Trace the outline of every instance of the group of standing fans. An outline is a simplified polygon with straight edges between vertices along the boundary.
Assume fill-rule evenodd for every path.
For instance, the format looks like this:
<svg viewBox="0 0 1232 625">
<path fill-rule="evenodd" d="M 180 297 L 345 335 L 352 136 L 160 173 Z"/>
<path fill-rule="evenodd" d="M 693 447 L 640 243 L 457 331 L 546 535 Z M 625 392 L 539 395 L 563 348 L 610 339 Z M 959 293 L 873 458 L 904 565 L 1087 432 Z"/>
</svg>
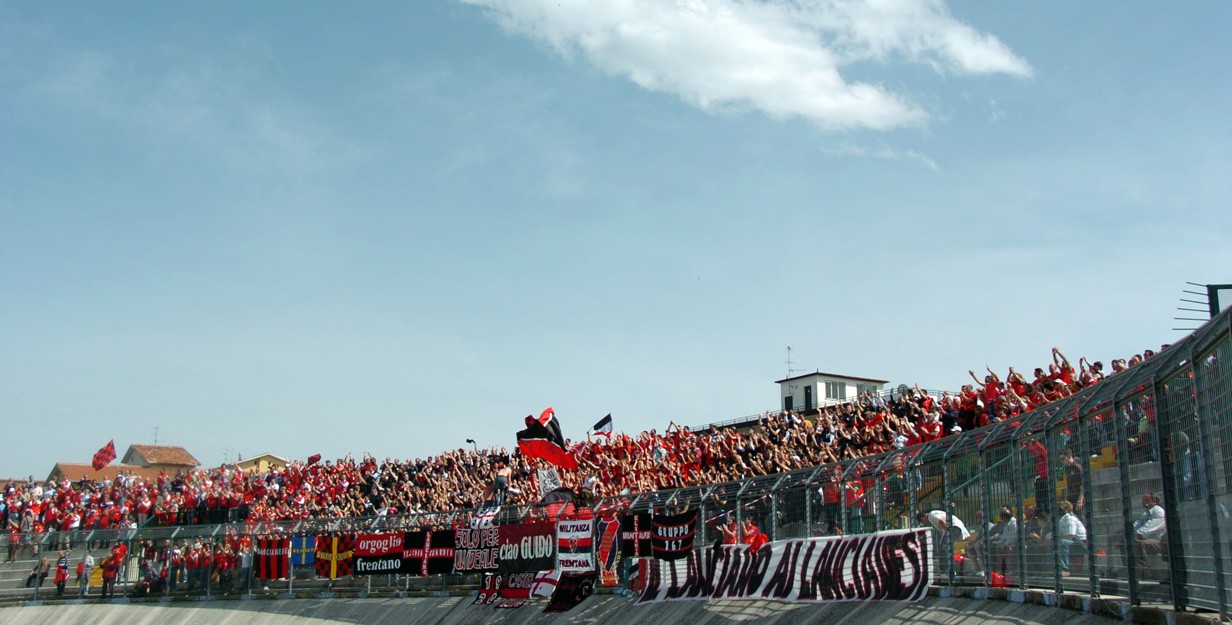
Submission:
<svg viewBox="0 0 1232 625">
<path fill-rule="evenodd" d="M 243 472 L 231 467 L 190 470 L 146 480 L 122 473 L 114 480 L 11 481 L 5 485 L 0 511 L 9 535 L 8 558 L 12 561 L 22 549 L 83 549 L 82 568 L 94 566 L 90 548 L 111 548 L 105 537 L 142 526 L 204 524 L 384 516 L 478 508 L 499 497 L 504 504 L 532 504 L 539 499 L 538 460 L 494 447 L 452 450 L 424 459 L 405 460 L 346 457 L 326 462 L 298 462 L 261 472 Z M 1011 368 L 1003 379 L 991 370 L 957 392 L 934 396 L 917 387 L 885 397 L 862 392 L 854 401 L 822 407 L 814 418 L 796 414 L 762 415 L 754 424 L 693 430 L 673 422 L 664 430 L 592 438 L 568 445 L 581 469 L 560 476 L 565 488 L 597 497 L 718 483 L 830 464 L 910 446 L 1010 418 L 1069 395 L 1153 356 L 1153 351 L 1114 363 L 1106 375 L 1101 363 L 1080 359 L 1077 369 L 1054 347 L 1049 366 L 1035 369 L 1030 380 Z M 219 571 L 225 587 L 251 557 L 251 545 L 231 537 L 220 546 L 183 544 L 141 547 L 141 578 L 156 587 L 199 586 L 199 570 Z M 29 583 L 40 583 L 54 569 L 59 593 L 69 577 L 64 555 L 53 565 L 42 557 Z M 997 532 L 1008 545 L 1018 520 L 991 521 L 982 530 Z M 998 553 L 983 554 L 974 549 L 982 567 L 994 566 Z M 1079 542 L 1083 534 L 1067 522 L 1073 536 L 1063 533 L 1057 540 Z M 59 544 L 44 545 L 43 534 L 56 530 Z M 99 564 L 106 576 L 114 551 Z M 1080 494 L 1068 505 L 1080 509 L 1083 504 Z"/>
</svg>

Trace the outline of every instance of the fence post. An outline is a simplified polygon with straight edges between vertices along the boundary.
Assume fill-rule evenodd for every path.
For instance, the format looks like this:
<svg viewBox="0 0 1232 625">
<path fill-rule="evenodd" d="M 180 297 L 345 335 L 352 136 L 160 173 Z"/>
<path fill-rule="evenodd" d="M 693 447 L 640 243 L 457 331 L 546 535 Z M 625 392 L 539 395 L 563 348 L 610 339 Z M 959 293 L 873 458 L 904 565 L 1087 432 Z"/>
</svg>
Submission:
<svg viewBox="0 0 1232 625">
<path fill-rule="evenodd" d="M 981 545 L 980 553 L 984 561 L 983 563 L 977 563 L 983 573 L 983 582 L 985 586 L 989 586 L 995 555 L 992 551 L 991 539 L 989 530 L 995 525 L 995 517 L 992 512 L 992 486 L 989 480 L 991 474 L 986 449 L 981 447 L 977 451 L 979 457 L 981 469 L 982 492 L 981 503 L 983 510 L 982 524 L 979 529 L 980 533 L 979 538 Z"/>
<path fill-rule="evenodd" d="M 823 469 L 816 467 L 805 482 L 805 527 L 806 537 L 810 537 L 814 536 L 813 529 L 813 517 L 812 504 L 814 492 L 813 488 L 817 474 Z"/>
<path fill-rule="evenodd" d="M 1130 603 L 1136 605 L 1141 602 L 1138 595 L 1136 563 L 1133 557 L 1134 541 L 1133 520 L 1131 515 L 1132 505 L 1131 488 L 1128 461 L 1128 439 L 1121 415 L 1123 403 L 1118 399 L 1113 399 L 1113 426 L 1116 437 L 1117 465 L 1121 489 L 1122 532 L 1121 536 L 1122 556 L 1126 571 L 1129 586 L 1128 593 Z M 1110 568 L 1115 567 L 1111 562 L 1116 555 L 1109 553 Z"/>
<path fill-rule="evenodd" d="M 1168 584 L 1174 608 L 1181 612 L 1187 603 L 1186 572 L 1183 567 L 1184 557 L 1180 511 L 1180 494 L 1176 489 L 1177 484 L 1175 463 L 1170 451 L 1177 430 L 1174 421 L 1182 416 L 1173 412 L 1178 412 L 1167 392 L 1167 385 L 1153 380 L 1152 392 L 1156 417 L 1155 427 L 1157 431 L 1154 451 L 1159 459 L 1161 488 L 1157 494 L 1160 503 L 1165 509 L 1166 526 L 1164 541 L 1168 572 Z M 1196 418 L 1196 398 L 1192 398 L 1192 417 Z M 1196 387 L 1191 380 L 1189 391 L 1196 392 Z"/>
<path fill-rule="evenodd" d="M 1049 492 L 1050 507 L 1047 511 L 1050 521 L 1052 566 L 1054 579 L 1054 592 L 1059 594 L 1063 591 L 1061 574 L 1062 570 L 1060 551 L 1058 547 L 1060 540 L 1059 526 L 1060 512 L 1059 503 L 1064 497 L 1064 493 L 1058 495 L 1056 491 L 1059 477 L 1064 474 L 1064 467 L 1059 464 L 1059 449 L 1055 437 L 1051 435 L 1050 431 L 1045 429 L 1041 431 L 1044 440 L 1047 457 L 1048 476 L 1046 482 Z M 1058 424 L 1055 429 L 1063 426 Z M 1039 513 L 1037 504 L 1037 514 Z"/>
<path fill-rule="evenodd" d="M 1086 551 L 1088 590 L 1091 597 L 1100 597 L 1098 582 L 1100 573 L 1097 569 L 1097 545 L 1101 545 L 1105 552 L 1105 563 L 1109 560 L 1108 554 L 1109 546 L 1101 539 L 1096 541 L 1093 508 L 1092 471 L 1090 459 L 1095 451 L 1092 447 L 1091 420 L 1099 418 L 1099 413 L 1080 418 L 1075 431 L 1081 434 L 1085 444 L 1077 446 L 1082 453 L 1076 460 L 1082 468 L 1082 502 L 1081 519 L 1087 531 Z M 1102 437 L 1099 443 L 1102 454 L 1103 442 Z"/>
<path fill-rule="evenodd" d="M 1211 541 L 1215 547 L 1212 553 L 1212 562 L 1220 620 L 1224 621 L 1228 620 L 1227 590 L 1223 581 L 1225 577 L 1223 558 L 1223 551 L 1225 547 L 1220 530 L 1220 512 L 1215 497 L 1215 493 L 1217 485 L 1216 474 L 1210 467 L 1214 466 L 1214 455 L 1210 449 L 1212 442 L 1207 436 L 1197 436 L 1197 452 L 1204 468 L 1202 472 L 1205 482 L 1201 485 L 1205 494 L 1208 522 L 1211 532 Z M 1202 399 L 1209 383 L 1205 369 L 1198 366 L 1197 354 L 1193 354 L 1191 349 L 1191 361 L 1194 378 L 1194 411 L 1200 433 L 1215 433 L 1219 424 L 1214 423 L 1214 416 L 1210 408 L 1203 410 Z M 1175 597 L 1180 576 L 1172 574 L 1174 596 Z M 1170 561 L 1170 569 L 1174 568 Z M 1225 343 L 1230 339 L 1224 338 Z"/>
<path fill-rule="evenodd" d="M 1026 588 L 1025 545 L 1025 521 L 1022 517 L 1024 510 L 1023 490 L 1025 487 L 1023 483 L 1023 465 L 1025 460 L 1021 455 L 1026 452 L 1019 447 L 1017 439 L 1012 432 L 1009 437 L 1009 446 L 1011 458 L 1012 481 L 1015 495 L 1015 507 L 1013 516 L 1017 527 L 1017 544 L 1015 545 L 1016 577 L 1017 587 Z"/>
</svg>

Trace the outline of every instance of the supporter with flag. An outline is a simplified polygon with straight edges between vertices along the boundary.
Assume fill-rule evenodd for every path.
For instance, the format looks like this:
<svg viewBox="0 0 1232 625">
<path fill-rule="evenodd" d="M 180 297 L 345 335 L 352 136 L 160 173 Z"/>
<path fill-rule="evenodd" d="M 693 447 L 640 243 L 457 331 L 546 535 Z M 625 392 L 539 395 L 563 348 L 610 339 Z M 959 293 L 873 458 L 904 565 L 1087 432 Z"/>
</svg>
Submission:
<svg viewBox="0 0 1232 625">
<path fill-rule="evenodd" d="M 113 439 L 97 451 L 92 460 L 92 468 L 96 471 L 100 470 L 116 459 L 117 455 L 115 444 Z"/>
<path fill-rule="evenodd" d="M 525 418 L 526 428 L 517 433 L 518 447 L 525 456 L 540 459 L 561 468 L 572 470 L 578 469 L 578 463 L 571 453 L 567 450 L 566 445 L 553 409 L 549 407 L 537 419 L 529 415 Z"/>
<path fill-rule="evenodd" d="M 592 426 L 591 430 L 594 434 L 609 437 L 612 435 L 613 427 L 612 415 L 610 413 L 601 419 Z"/>
</svg>

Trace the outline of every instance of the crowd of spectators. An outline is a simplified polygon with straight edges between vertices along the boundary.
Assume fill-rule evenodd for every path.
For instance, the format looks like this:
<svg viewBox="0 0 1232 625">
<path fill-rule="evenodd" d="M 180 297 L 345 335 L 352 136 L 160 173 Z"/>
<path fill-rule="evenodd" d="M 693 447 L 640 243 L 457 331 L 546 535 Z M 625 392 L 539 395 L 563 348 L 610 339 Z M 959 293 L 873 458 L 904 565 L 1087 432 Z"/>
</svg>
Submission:
<svg viewBox="0 0 1232 625">
<path fill-rule="evenodd" d="M 423 460 L 378 460 L 370 455 L 313 463 L 293 461 L 287 467 L 247 473 L 228 466 L 195 470 L 144 480 L 122 473 L 114 480 L 11 481 L 5 485 L 0 510 L 10 536 L 9 560 L 23 547 L 38 544 L 44 532 L 59 531 L 57 548 L 78 548 L 92 530 L 126 529 L 147 525 L 172 525 L 382 516 L 477 508 L 492 500 L 497 473 L 505 478 L 500 491 L 506 504 L 529 504 L 539 500 L 538 470 L 546 465 L 538 460 L 497 447 L 451 450 Z M 1049 366 L 1035 369 L 1031 381 L 1010 367 L 1004 380 L 991 370 L 956 393 L 929 394 L 918 387 L 887 396 L 864 393 L 849 402 L 826 406 L 807 418 L 796 413 L 768 414 L 742 427 L 709 427 L 696 431 L 672 422 L 662 433 L 652 429 L 633 436 L 618 434 L 568 444 L 582 468 L 561 474 L 562 486 L 586 495 L 600 497 L 736 480 L 832 463 L 914 445 L 1010 418 L 1098 383 L 1154 355 L 1150 350 L 1127 361 L 1114 361 L 1107 375 L 1101 363 L 1080 359 L 1078 369 L 1055 347 Z"/>
</svg>

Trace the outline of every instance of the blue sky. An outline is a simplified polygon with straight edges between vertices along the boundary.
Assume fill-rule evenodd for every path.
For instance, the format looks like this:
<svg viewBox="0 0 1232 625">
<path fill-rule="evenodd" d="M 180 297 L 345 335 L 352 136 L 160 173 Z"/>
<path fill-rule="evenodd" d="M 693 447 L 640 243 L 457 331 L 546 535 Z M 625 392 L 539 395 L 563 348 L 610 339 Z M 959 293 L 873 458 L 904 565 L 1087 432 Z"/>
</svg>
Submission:
<svg viewBox="0 0 1232 625">
<path fill-rule="evenodd" d="M 56 460 L 85 462 L 105 442 L 178 444 L 215 466 L 230 454 L 427 456 L 472 439 L 509 447 L 523 416 L 553 406 L 571 438 L 610 411 L 619 431 L 724 420 L 775 408 L 789 344 L 794 366 L 953 389 L 971 368 L 1031 368 L 1047 361 L 1051 347 L 1105 361 L 1171 342 L 1184 282 L 1230 282 L 1232 178 L 1231 4 L 887 2 L 473 0 L 412 3 L 0 3 L 0 410 L 10 442 L 0 460 L 0 476 L 45 475 Z"/>
</svg>

